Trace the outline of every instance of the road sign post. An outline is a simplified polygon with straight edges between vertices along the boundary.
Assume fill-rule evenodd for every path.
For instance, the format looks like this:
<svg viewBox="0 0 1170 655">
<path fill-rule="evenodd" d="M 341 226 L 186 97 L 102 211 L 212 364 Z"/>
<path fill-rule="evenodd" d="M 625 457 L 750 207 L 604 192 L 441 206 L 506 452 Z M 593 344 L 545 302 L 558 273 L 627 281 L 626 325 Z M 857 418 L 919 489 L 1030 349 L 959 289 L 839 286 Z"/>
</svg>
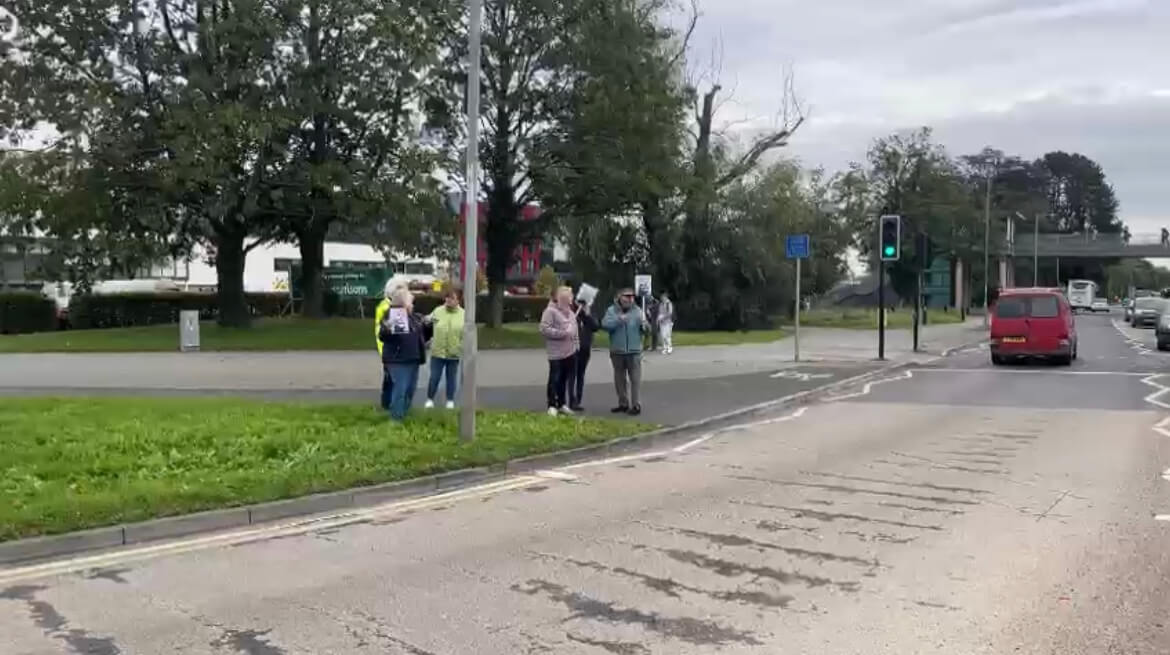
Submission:
<svg viewBox="0 0 1170 655">
<path fill-rule="evenodd" d="M 809 235 L 805 234 L 798 235 L 788 235 L 786 239 L 786 258 L 795 259 L 794 321 L 794 362 L 798 362 L 800 357 L 800 321 L 801 299 L 801 260 L 809 257 L 810 245 Z"/>
</svg>

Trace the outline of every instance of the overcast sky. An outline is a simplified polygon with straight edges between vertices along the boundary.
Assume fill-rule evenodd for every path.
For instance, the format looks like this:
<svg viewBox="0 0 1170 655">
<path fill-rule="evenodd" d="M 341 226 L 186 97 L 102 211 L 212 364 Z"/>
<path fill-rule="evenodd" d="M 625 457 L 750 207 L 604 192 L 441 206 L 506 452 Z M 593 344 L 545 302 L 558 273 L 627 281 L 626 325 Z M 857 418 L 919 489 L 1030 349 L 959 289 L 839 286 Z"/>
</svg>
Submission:
<svg viewBox="0 0 1170 655">
<path fill-rule="evenodd" d="M 794 138 L 789 151 L 806 165 L 838 170 L 852 160 L 861 160 L 871 140 L 896 130 L 929 125 L 953 156 L 976 151 L 987 145 L 1031 159 L 1053 149 L 1079 152 L 1101 163 L 1121 202 L 1121 216 L 1134 233 L 1154 232 L 1170 222 L 1165 196 L 1170 195 L 1170 0 L 699 0 L 702 15 L 693 40 L 692 71 L 707 71 L 717 61 L 720 81 L 733 95 L 720 118 L 752 120 L 764 126 L 773 121 L 782 98 L 784 65 L 794 68 L 799 95 L 810 108 L 810 120 Z"/>
</svg>

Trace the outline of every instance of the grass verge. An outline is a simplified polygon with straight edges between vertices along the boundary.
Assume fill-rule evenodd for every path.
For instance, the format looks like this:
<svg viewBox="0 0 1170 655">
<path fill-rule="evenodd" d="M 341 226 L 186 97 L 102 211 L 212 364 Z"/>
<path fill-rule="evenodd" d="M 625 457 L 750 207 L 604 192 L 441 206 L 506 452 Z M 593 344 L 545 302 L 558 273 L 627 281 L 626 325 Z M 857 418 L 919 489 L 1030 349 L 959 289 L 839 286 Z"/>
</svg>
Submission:
<svg viewBox="0 0 1170 655">
<path fill-rule="evenodd" d="M 249 329 L 223 328 L 213 323 L 202 323 L 201 328 L 201 349 L 207 351 L 367 350 L 374 348 L 373 319 L 335 319 L 313 320 L 293 318 L 259 320 Z M 77 352 L 169 352 L 178 349 L 178 325 L 157 325 L 140 327 L 98 330 L 81 330 L 0 336 L 0 353 Z M 516 323 L 494 328 L 479 326 L 479 344 L 481 349 L 539 348 L 544 345 L 536 324 Z M 770 342 L 784 336 L 778 330 L 739 332 L 675 332 L 675 346 L 684 346 Z M 607 334 L 599 332 L 596 341 L 598 346 L 608 346 Z"/>
<path fill-rule="evenodd" d="M 411 478 L 600 442 L 650 429 L 648 424 L 599 418 L 554 418 L 526 412 L 483 411 L 478 415 L 478 440 L 467 446 L 457 442 L 455 412 L 416 412 L 404 425 L 393 424 L 381 413 L 365 405 L 304 405 L 231 399 L 25 398 L 0 402 L 0 541 L 149 519 Z"/>
<path fill-rule="evenodd" d="M 878 313 L 876 309 L 860 308 L 842 308 L 838 309 L 820 309 L 801 313 L 801 326 L 855 329 L 875 329 L 878 324 Z M 913 323 L 911 310 L 904 309 L 887 313 L 887 328 L 911 328 Z M 938 310 L 928 312 L 929 325 L 952 324 L 963 322 L 957 311 L 945 312 Z"/>
</svg>

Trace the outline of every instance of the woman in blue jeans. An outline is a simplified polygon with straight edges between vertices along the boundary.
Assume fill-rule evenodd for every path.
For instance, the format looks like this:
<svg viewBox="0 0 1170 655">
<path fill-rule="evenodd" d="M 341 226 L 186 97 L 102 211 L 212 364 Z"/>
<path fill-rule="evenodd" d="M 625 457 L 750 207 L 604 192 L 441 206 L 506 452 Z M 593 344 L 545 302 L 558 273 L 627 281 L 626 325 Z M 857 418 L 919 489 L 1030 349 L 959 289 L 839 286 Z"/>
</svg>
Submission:
<svg viewBox="0 0 1170 655">
<path fill-rule="evenodd" d="M 410 409 L 416 392 L 420 368 L 426 358 L 426 346 L 431 337 L 432 329 L 429 321 L 413 312 L 413 293 L 402 288 L 391 301 L 391 306 L 379 330 L 379 339 L 383 342 L 382 362 L 392 381 L 392 388 L 389 412 L 392 419 L 402 421 Z"/>
</svg>

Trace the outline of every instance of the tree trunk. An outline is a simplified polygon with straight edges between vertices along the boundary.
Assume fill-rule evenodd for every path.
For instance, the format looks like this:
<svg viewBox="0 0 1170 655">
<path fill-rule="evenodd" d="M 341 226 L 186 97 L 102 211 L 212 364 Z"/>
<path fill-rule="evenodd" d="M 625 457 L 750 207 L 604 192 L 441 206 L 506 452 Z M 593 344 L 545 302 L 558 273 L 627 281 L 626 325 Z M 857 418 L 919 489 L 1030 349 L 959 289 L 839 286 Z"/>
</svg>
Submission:
<svg viewBox="0 0 1170 655">
<path fill-rule="evenodd" d="M 497 328 L 501 326 L 503 322 L 504 303 L 506 286 L 506 282 L 501 281 L 497 282 L 489 282 L 489 288 L 487 326 Z"/>
<path fill-rule="evenodd" d="M 323 278 L 324 258 L 324 245 L 325 237 L 324 233 L 313 230 L 307 230 L 298 237 L 301 260 L 302 289 L 303 297 L 301 314 L 307 318 L 325 318 L 324 300 L 325 291 Z"/>
<path fill-rule="evenodd" d="M 216 249 L 215 262 L 217 277 L 217 301 L 219 309 L 218 322 L 220 326 L 242 328 L 249 327 L 251 323 L 250 311 L 245 293 L 244 276 L 246 254 L 244 249 L 245 235 L 243 230 L 226 229 L 217 232 L 214 245 Z"/>
</svg>

